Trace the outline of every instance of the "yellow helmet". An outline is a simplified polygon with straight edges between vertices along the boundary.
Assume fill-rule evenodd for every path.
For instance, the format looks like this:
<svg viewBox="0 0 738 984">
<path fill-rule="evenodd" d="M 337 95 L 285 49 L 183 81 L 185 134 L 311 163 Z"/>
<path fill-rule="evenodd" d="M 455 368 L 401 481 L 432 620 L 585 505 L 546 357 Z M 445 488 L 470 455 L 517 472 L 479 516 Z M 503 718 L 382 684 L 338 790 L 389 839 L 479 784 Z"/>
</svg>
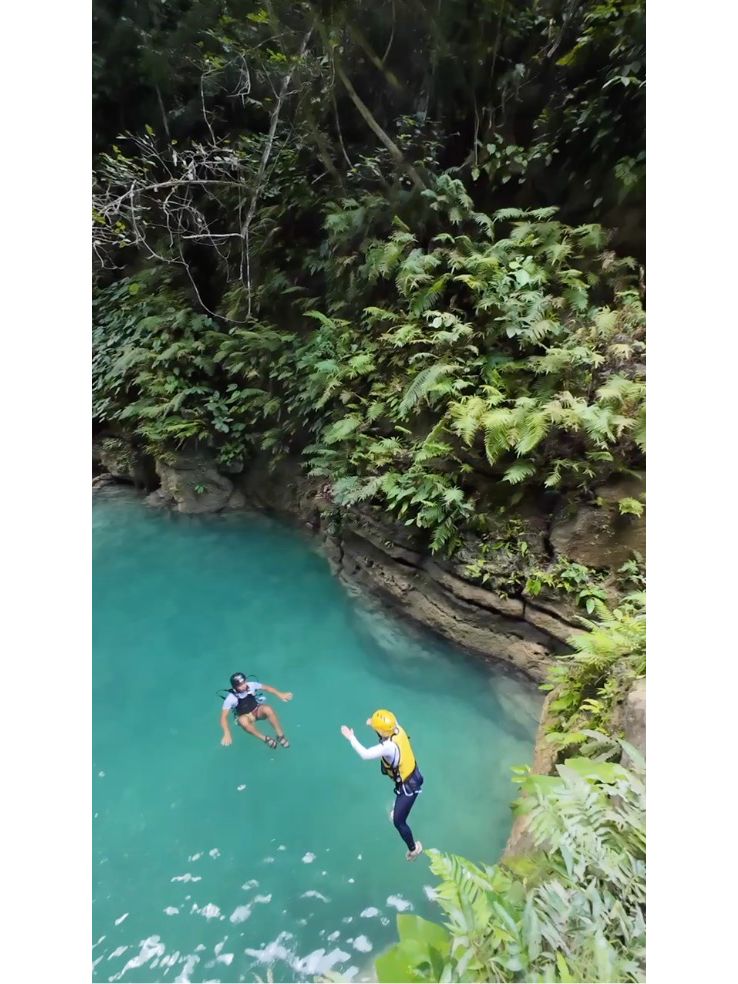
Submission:
<svg viewBox="0 0 738 984">
<path fill-rule="evenodd" d="M 373 729 L 380 734 L 385 735 L 390 735 L 394 733 L 397 727 L 397 720 L 395 716 L 391 711 L 384 709 L 378 709 L 373 714 L 368 722 Z"/>
</svg>

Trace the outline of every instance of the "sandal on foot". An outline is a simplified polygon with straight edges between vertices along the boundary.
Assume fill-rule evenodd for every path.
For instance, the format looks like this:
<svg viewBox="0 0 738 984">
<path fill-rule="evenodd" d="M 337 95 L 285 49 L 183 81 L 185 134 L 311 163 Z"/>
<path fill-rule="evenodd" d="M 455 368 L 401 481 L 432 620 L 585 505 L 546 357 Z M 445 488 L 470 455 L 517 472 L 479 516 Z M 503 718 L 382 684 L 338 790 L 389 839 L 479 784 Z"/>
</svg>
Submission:
<svg viewBox="0 0 738 984">
<path fill-rule="evenodd" d="M 272 749 L 276 749 L 277 745 L 277 741 L 271 737 L 266 737 L 262 740 Z"/>
<path fill-rule="evenodd" d="M 286 748 L 290 747 L 290 742 L 287 740 L 285 735 L 277 736 L 277 742 L 281 747 Z"/>
</svg>

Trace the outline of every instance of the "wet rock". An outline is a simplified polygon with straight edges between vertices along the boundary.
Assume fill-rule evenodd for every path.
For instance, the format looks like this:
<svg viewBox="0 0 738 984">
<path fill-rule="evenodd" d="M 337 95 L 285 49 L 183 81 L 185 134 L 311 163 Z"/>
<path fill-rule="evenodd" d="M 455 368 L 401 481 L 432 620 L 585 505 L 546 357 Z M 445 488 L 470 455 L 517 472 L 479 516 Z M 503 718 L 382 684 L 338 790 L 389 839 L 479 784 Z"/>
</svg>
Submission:
<svg viewBox="0 0 738 984">
<path fill-rule="evenodd" d="M 103 488 L 115 484 L 117 480 L 112 474 L 105 472 L 94 477 L 92 481 L 92 488 L 94 489 Z"/>
<path fill-rule="evenodd" d="M 93 440 L 92 449 L 93 466 L 101 468 L 115 480 L 134 484 L 137 488 L 150 489 L 156 485 L 156 476 L 153 459 L 140 448 L 131 437 L 115 434 L 103 434 Z"/>
<path fill-rule="evenodd" d="M 522 603 L 515 599 L 506 599 L 457 579 L 439 569 L 428 559 L 420 567 L 389 555 L 355 530 L 342 529 L 342 552 L 338 574 L 343 581 L 378 595 L 403 614 L 463 648 L 492 660 L 501 661 L 513 666 L 535 680 L 543 680 L 557 646 L 550 636 L 524 620 Z"/>
<path fill-rule="evenodd" d="M 194 449 L 181 451 L 168 457 L 166 461 L 161 459 L 156 461 L 156 469 L 161 484 L 156 498 L 150 496 L 148 500 L 152 505 L 165 505 L 179 512 L 191 514 L 199 514 L 219 512 L 226 509 L 241 508 L 246 504 L 244 494 L 234 489 L 233 481 L 220 473 L 211 457 L 205 453 Z"/>
<path fill-rule="evenodd" d="M 645 489 L 643 481 L 631 477 L 609 484 L 597 490 L 598 504 L 582 504 L 564 509 L 554 518 L 550 535 L 550 541 L 556 554 L 590 567 L 616 569 L 638 552 L 645 558 L 646 540 L 645 516 L 620 515 L 618 501 L 625 498 L 640 499 Z"/>
</svg>

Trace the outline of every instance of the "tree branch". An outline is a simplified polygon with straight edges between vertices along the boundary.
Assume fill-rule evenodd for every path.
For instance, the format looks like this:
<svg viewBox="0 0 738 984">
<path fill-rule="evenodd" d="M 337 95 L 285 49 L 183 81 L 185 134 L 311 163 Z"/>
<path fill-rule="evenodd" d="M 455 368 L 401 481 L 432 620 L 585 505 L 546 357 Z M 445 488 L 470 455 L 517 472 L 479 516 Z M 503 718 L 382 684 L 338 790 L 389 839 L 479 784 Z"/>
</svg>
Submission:
<svg viewBox="0 0 738 984">
<path fill-rule="evenodd" d="M 399 166 L 405 171 L 419 190 L 424 190 L 428 187 L 411 163 L 407 161 L 400 149 L 380 125 L 369 109 L 361 99 L 346 75 L 340 63 L 336 59 L 335 66 L 336 72 L 355 106 L 366 123 L 379 139 Z"/>
</svg>

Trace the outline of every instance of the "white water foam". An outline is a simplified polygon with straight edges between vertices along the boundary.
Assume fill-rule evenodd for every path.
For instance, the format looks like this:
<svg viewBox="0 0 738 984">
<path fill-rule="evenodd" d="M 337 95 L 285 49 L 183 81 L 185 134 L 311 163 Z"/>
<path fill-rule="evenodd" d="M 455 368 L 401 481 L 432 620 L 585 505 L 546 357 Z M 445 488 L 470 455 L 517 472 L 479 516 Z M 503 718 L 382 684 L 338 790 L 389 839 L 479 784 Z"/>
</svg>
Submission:
<svg viewBox="0 0 738 984">
<path fill-rule="evenodd" d="M 396 909 L 397 911 L 402 912 L 413 908 L 411 903 L 400 895 L 391 895 L 386 900 L 388 905 Z"/>
<path fill-rule="evenodd" d="M 320 892 L 313 890 L 309 890 L 302 894 L 301 898 L 316 898 L 324 902 L 324 903 L 328 903 L 330 900 Z"/>
</svg>

